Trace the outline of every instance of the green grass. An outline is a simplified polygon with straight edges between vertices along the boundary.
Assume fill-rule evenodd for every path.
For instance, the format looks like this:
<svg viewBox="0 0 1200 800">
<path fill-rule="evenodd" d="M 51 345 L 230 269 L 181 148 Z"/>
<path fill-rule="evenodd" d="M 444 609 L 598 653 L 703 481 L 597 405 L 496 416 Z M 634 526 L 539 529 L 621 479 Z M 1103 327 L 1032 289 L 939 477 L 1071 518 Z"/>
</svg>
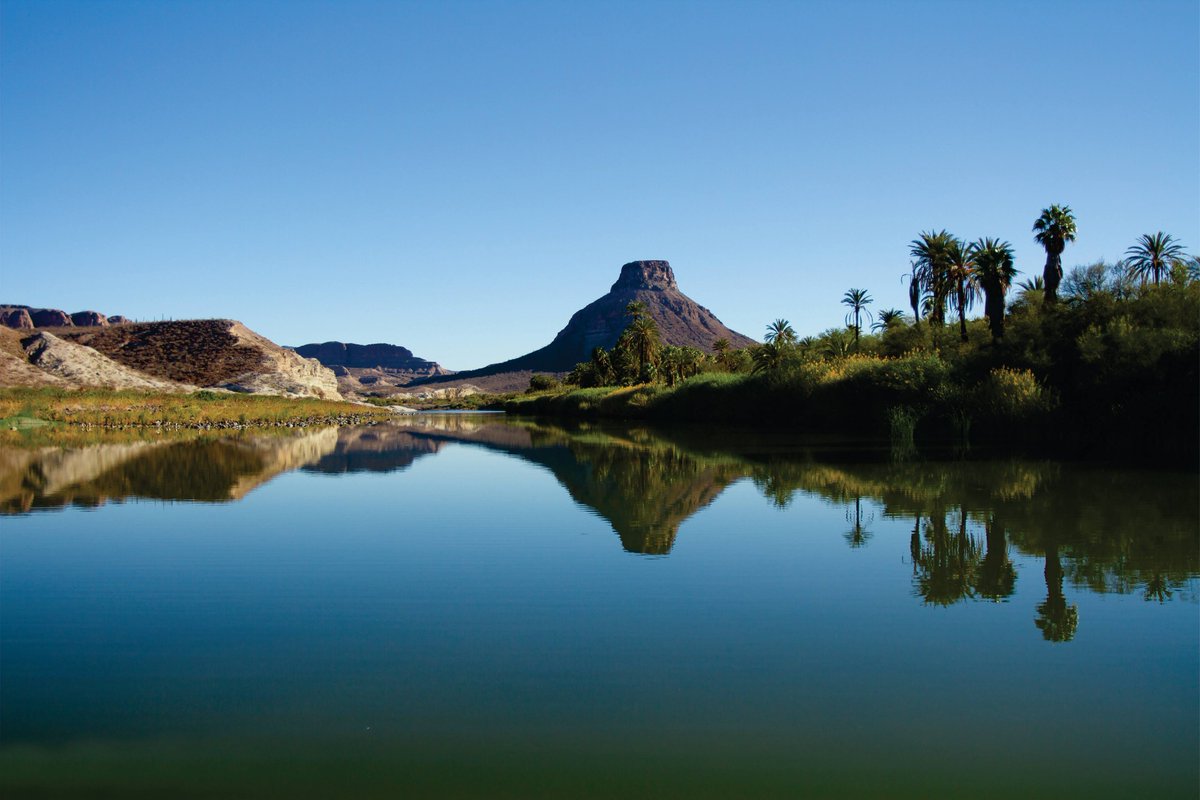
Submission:
<svg viewBox="0 0 1200 800">
<path fill-rule="evenodd" d="M 5 430 L 29 425 L 29 419 L 49 423 L 117 428 L 126 427 L 240 427 L 331 424 L 341 422 L 360 422 L 391 417 L 390 412 L 350 403 L 317 399 L 229 393 L 204 390 L 190 394 L 164 394 L 125 390 L 73 390 L 13 387 L 0 389 L 0 419 L 5 421 Z"/>
</svg>

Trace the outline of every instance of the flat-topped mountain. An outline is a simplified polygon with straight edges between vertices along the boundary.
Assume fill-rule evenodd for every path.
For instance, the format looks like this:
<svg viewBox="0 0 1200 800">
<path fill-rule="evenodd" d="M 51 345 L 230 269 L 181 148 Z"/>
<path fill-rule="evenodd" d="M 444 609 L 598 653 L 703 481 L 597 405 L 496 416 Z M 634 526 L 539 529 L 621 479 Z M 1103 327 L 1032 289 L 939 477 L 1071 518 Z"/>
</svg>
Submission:
<svg viewBox="0 0 1200 800">
<path fill-rule="evenodd" d="M 353 368 L 396 370 L 426 376 L 453 374 L 435 362 L 415 357 L 411 351 L 402 346 L 380 343 L 364 345 L 335 341 L 318 344 L 306 344 L 293 349 L 303 357 L 316 359 L 328 367 L 339 366 Z"/>
<path fill-rule="evenodd" d="M 415 381 L 455 374 L 435 362 L 415 357 L 409 349 L 396 345 L 380 343 L 364 345 L 331 341 L 319 344 L 307 344 L 292 349 L 302 357 L 315 359 L 323 365 L 332 369 L 337 377 L 340 390 L 347 395 L 387 396 L 399 392 L 401 388 Z"/>
<path fill-rule="evenodd" d="M 620 275 L 608 293 L 576 312 L 550 344 L 523 356 L 475 370 L 454 374 L 455 379 L 524 371 L 562 372 L 571 370 L 577 363 L 588 360 L 595 347 L 612 348 L 630 321 L 625 309 L 630 302 L 643 302 L 657 325 L 663 344 L 696 347 L 711 353 L 714 341 L 725 338 L 734 349 L 755 344 L 754 340 L 725 326 L 711 311 L 695 302 L 680 291 L 670 264 L 664 260 L 642 260 L 623 264 Z"/>
</svg>

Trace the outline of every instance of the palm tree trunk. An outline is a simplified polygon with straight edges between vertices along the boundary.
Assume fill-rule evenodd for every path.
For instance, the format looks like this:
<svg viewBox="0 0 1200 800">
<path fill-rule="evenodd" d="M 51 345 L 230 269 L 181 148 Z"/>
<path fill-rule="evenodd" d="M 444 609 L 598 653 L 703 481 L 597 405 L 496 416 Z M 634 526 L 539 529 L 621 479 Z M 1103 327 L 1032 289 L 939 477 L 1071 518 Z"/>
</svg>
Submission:
<svg viewBox="0 0 1200 800">
<path fill-rule="evenodd" d="M 960 336 L 962 341 L 965 342 L 968 340 L 967 331 L 965 320 L 965 308 L 966 294 L 964 284 L 960 281 L 958 285 L 957 292 L 958 309 L 960 320 Z"/>
<path fill-rule="evenodd" d="M 1045 286 L 1044 293 L 1044 305 L 1055 305 L 1057 301 L 1057 291 L 1063 275 L 1061 263 L 1061 248 L 1047 248 L 1047 258 L 1043 276 Z"/>
</svg>

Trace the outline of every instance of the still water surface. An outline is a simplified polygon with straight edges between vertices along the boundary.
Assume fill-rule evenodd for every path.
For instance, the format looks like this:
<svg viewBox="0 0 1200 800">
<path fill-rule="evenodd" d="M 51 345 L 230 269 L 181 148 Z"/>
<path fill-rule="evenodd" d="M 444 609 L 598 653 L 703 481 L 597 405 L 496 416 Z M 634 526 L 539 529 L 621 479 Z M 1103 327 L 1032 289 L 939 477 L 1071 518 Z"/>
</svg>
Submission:
<svg viewBox="0 0 1200 800">
<path fill-rule="evenodd" d="M 1200 780 L 1200 555 L 1197 475 L 1010 460 L 917 461 L 750 436 L 619 427 L 559 427 L 497 416 L 419 416 L 392 424 L 264 437 L 124 440 L 59 447 L 37 439 L 0 448 L 0 788 L 6 796 L 861 797 L 1195 797 Z"/>
</svg>

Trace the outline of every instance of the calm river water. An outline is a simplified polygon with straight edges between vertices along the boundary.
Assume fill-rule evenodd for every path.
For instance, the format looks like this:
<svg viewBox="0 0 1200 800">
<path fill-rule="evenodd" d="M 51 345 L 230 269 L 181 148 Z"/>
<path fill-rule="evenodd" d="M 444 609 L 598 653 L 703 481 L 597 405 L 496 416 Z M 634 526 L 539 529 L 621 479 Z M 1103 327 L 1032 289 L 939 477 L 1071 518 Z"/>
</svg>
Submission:
<svg viewBox="0 0 1200 800">
<path fill-rule="evenodd" d="M 1200 781 L 1200 494 L 1196 475 L 1014 460 L 921 461 L 756 436 L 619 427 L 563 427 L 482 415 L 420 415 L 391 424 L 254 437 L 170 439 L 134 436 L 60 446 L 39 432 L 0 448 L 0 789 L 5 797 L 1079 797 L 1195 797 Z"/>
</svg>

